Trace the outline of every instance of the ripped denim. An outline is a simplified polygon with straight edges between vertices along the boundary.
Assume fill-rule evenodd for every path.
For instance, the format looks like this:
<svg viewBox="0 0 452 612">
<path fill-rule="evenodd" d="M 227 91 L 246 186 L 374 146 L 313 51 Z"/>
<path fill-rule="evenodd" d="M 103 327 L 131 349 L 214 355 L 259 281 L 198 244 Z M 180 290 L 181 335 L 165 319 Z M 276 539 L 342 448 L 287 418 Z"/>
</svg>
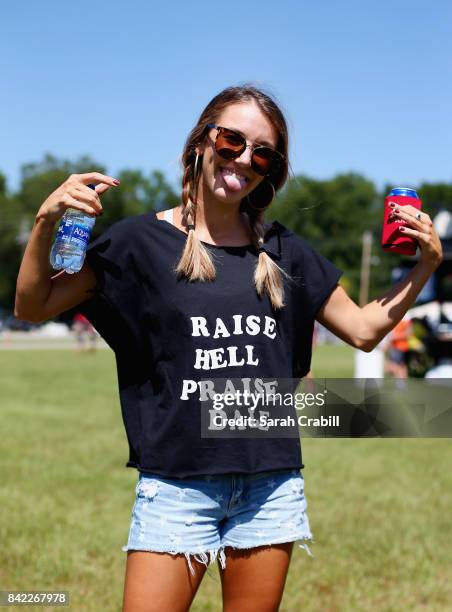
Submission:
<svg viewBox="0 0 452 612">
<path fill-rule="evenodd" d="M 298 469 L 250 474 L 207 475 L 203 477 L 177 479 L 141 472 L 136 487 L 136 497 L 132 513 L 128 542 L 123 551 L 135 550 L 185 554 L 190 572 L 194 574 L 191 558 L 209 567 L 218 559 L 222 569 L 226 567 L 225 547 L 229 546 L 238 549 L 247 549 L 259 546 L 301 541 L 299 546 L 313 557 L 307 542 L 313 540 L 309 525 L 302 473 Z"/>
</svg>

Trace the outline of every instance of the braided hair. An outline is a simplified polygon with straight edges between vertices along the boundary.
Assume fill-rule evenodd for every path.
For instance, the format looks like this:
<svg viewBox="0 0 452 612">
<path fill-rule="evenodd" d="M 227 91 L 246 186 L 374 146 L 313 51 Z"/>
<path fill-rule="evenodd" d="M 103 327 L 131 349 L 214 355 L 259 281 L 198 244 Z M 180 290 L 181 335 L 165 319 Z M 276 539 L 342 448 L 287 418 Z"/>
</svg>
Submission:
<svg viewBox="0 0 452 612">
<path fill-rule="evenodd" d="M 182 156 L 183 171 L 182 184 L 182 222 L 188 229 L 188 236 L 180 259 L 176 267 L 176 274 L 186 277 L 190 281 L 212 281 L 216 274 L 214 263 L 208 250 L 195 233 L 198 186 L 202 172 L 202 156 L 195 151 L 205 137 L 207 125 L 215 122 L 226 107 L 232 104 L 254 101 L 263 113 L 272 123 L 278 134 L 277 151 L 283 155 L 284 163 L 280 164 L 275 172 L 259 184 L 240 204 L 240 210 L 247 218 L 251 232 L 253 246 L 258 250 L 259 254 L 254 274 L 254 282 L 257 293 L 261 296 L 267 292 L 274 310 L 284 307 L 284 292 L 282 275 L 288 276 L 265 251 L 260 250 L 264 243 L 265 229 L 264 210 L 257 210 L 269 204 L 269 191 L 271 198 L 284 185 L 288 174 L 288 140 L 287 125 L 283 114 L 276 103 L 270 95 L 250 85 L 225 88 L 212 99 L 201 114 L 197 123 L 187 138 Z"/>
</svg>

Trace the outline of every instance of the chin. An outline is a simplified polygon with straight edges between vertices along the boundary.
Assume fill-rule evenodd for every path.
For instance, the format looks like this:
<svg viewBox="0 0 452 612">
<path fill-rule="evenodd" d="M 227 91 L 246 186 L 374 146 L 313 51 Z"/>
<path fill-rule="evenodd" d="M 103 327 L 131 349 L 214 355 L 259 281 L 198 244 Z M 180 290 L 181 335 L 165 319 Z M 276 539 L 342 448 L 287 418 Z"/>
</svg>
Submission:
<svg viewBox="0 0 452 612">
<path fill-rule="evenodd" d="M 232 193 L 228 191 L 222 187 L 213 190 L 213 194 L 216 200 L 223 202 L 240 202 L 247 194 L 247 192 Z"/>
</svg>

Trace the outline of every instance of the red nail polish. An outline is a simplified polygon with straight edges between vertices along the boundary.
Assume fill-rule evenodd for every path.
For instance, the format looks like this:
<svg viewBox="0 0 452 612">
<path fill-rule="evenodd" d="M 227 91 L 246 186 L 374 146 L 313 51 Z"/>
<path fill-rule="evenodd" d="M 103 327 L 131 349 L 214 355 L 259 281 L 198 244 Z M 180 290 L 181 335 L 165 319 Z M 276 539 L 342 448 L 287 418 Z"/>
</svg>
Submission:
<svg viewBox="0 0 452 612">
<path fill-rule="evenodd" d="M 115 185 L 119 185 L 120 183 L 120 181 L 116 179 L 114 179 L 113 182 Z"/>
<path fill-rule="evenodd" d="M 401 227 L 399 228 L 401 232 L 404 232 L 405 231 L 405 227 Z"/>
</svg>

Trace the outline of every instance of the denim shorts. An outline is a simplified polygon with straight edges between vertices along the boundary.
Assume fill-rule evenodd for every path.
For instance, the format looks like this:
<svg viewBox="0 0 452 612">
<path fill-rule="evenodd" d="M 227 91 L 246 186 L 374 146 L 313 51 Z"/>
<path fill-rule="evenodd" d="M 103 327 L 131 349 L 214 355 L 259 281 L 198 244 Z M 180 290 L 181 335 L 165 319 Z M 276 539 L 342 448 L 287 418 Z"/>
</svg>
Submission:
<svg viewBox="0 0 452 612">
<path fill-rule="evenodd" d="M 306 542 L 313 540 L 306 511 L 307 505 L 304 493 L 304 480 L 300 470 L 286 470 L 250 474 L 231 474 L 178 479 L 163 477 L 149 472 L 140 472 L 136 488 L 136 495 L 127 545 L 123 547 L 123 551 L 135 550 L 185 554 L 190 571 L 194 573 L 190 557 L 206 565 L 212 564 L 218 558 L 223 569 L 226 565 L 224 548 L 228 546 L 238 549 L 247 549 L 264 545 L 301 541 L 300 547 L 313 556 Z"/>
</svg>

